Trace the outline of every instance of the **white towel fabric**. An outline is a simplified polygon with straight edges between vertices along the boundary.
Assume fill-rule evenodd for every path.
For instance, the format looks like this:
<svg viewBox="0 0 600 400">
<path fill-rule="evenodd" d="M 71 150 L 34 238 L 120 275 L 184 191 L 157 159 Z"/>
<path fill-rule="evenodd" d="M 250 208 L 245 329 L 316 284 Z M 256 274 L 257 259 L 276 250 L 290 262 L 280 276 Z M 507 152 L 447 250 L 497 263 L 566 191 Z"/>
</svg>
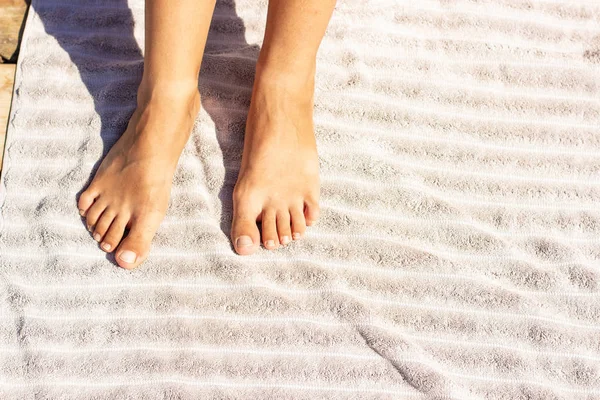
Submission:
<svg viewBox="0 0 600 400">
<path fill-rule="evenodd" d="M 202 110 L 177 169 L 170 207 L 146 263 L 133 272 L 119 268 L 96 246 L 77 213 L 76 198 L 104 154 L 123 130 L 135 104 L 135 90 L 141 76 L 143 45 L 143 1 L 106 0 L 34 0 L 24 35 L 9 130 L 3 178 L 0 247 L 0 399 L 413 399 L 600 399 L 600 3 L 588 0 L 341 0 L 319 51 L 315 119 L 322 174 L 322 218 L 303 240 L 271 253 L 263 248 L 250 258 L 235 255 L 230 245 L 231 195 L 238 169 L 254 67 L 266 19 L 266 1 L 218 1 L 201 74 Z"/>
</svg>

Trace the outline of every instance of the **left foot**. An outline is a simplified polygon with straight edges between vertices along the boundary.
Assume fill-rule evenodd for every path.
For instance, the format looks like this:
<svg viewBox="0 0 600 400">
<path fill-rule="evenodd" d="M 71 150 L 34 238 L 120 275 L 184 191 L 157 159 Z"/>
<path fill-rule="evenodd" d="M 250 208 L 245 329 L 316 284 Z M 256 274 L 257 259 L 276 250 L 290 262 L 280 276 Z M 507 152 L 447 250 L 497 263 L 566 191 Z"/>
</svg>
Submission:
<svg viewBox="0 0 600 400">
<path fill-rule="evenodd" d="M 304 235 L 306 228 L 316 222 L 319 212 L 319 166 L 312 118 L 313 108 L 314 72 L 308 81 L 302 81 L 293 76 L 284 76 L 262 72 L 258 66 L 246 127 L 243 155 L 238 179 L 233 192 L 233 218 L 231 238 L 237 253 L 243 255 L 253 254 L 262 241 L 265 248 L 272 250 L 293 240 L 299 239 Z M 261 233 L 256 223 L 261 222 Z"/>
<path fill-rule="evenodd" d="M 151 241 L 161 222 L 167 209 L 173 176 L 179 157 L 190 134 L 200 103 L 197 87 L 193 82 L 188 85 L 173 85 L 169 83 L 149 89 L 143 83 L 138 91 L 138 105 L 129 122 L 128 127 L 103 160 L 91 184 L 81 195 L 78 204 L 80 214 L 85 217 L 87 226 L 104 251 L 115 252 L 115 259 L 121 267 L 129 269 L 139 266 L 147 257 Z M 127 228 L 131 229 L 127 236 L 123 238 Z"/>
</svg>

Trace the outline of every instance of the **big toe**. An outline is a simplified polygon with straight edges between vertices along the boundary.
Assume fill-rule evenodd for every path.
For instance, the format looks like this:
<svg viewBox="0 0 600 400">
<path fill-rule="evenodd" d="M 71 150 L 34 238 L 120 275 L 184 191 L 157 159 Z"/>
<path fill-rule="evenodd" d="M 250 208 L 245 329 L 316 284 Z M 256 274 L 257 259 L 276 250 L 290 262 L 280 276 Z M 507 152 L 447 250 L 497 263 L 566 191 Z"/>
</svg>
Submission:
<svg viewBox="0 0 600 400">
<path fill-rule="evenodd" d="M 137 267 L 147 258 L 150 248 L 152 240 L 160 224 L 160 218 L 154 217 L 147 217 L 133 220 L 128 235 L 122 240 L 115 253 L 116 260 L 119 265 L 126 269 L 133 269 Z"/>
<path fill-rule="evenodd" d="M 256 221 L 256 216 L 251 218 L 251 214 L 243 212 L 234 213 L 231 232 L 231 237 L 234 248 L 237 253 L 241 255 L 249 255 L 255 252 L 259 245 L 260 241 L 260 235 Z"/>
<path fill-rule="evenodd" d="M 311 199 L 307 199 L 305 202 L 304 214 L 306 223 L 307 226 L 311 226 L 315 224 L 319 218 L 320 212 L 318 201 Z"/>
</svg>

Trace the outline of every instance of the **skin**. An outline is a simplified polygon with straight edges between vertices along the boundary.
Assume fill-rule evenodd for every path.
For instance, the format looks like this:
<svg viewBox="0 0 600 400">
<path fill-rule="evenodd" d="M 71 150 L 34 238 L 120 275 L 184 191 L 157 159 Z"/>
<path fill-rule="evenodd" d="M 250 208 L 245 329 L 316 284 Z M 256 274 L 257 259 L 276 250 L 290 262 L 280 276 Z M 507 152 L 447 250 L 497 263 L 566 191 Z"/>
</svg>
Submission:
<svg viewBox="0 0 600 400">
<path fill-rule="evenodd" d="M 198 77 L 215 0 L 179 0 L 176 8 L 166 0 L 146 0 L 146 49 L 143 78 L 138 91 L 138 104 L 126 130 L 102 162 L 91 184 L 80 197 L 77 207 L 103 251 L 115 252 L 115 259 L 122 268 L 135 269 L 147 258 L 152 240 L 167 210 L 173 175 L 181 153 L 188 139 L 200 106 Z M 235 251 L 242 255 L 253 254 L 262 242 L 265 248 L 273 250 L 303 236 L 307 227 L 317 222 L 319 211 L 319 170 L 313 123 L 313 101 L 316 54 L 335 4 L 335 0 L 270 0 L 264 41 L 257 64 L 256 74 L 246 127 L 242 160 L 233 196 L 233 216 L 231 238 Z M 126 227 L 130 232 L 124 237 Z"/>
</svg>

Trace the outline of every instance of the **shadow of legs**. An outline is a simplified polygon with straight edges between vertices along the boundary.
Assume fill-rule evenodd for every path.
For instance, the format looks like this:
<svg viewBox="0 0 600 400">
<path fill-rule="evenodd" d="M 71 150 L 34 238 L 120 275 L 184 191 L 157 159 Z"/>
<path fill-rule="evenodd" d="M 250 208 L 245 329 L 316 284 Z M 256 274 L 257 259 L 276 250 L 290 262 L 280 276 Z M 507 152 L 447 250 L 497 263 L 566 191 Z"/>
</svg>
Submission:
<svg viewBox="0 0 600 400">
<path fill-rule="evenodd" d="M 99 117 L 100 125 L 98 133 L 102 141 L 102 156 L 95 163 L 84 186 L 78 193 L 73 204 L 74 209 L 79 197 L 92 180 L 103 158 L 125 130 L 136 105 L 137 99 L 137 89 L 141 80 L 143 69 L 143 54 L 134 36 L 134 18 L 126 0 L 113 0 L 106 5 L 98 3 L 77 5 L 66 2 L 40 1 L 34 0 L 32 5 L 39 16 L 47 33 L 55 38 L 58 43 L 67 54 L 76 68 L 80 78 L 93 99 L 95 111 Z M 79 149 L 80 165 L 84 165 L 93 137 L 84 138 Z M 113 261 L 113 254 L 106 254 L 109 260 Z M 101 9 L 95 11 L 96 6 Z"/>
</svg>

